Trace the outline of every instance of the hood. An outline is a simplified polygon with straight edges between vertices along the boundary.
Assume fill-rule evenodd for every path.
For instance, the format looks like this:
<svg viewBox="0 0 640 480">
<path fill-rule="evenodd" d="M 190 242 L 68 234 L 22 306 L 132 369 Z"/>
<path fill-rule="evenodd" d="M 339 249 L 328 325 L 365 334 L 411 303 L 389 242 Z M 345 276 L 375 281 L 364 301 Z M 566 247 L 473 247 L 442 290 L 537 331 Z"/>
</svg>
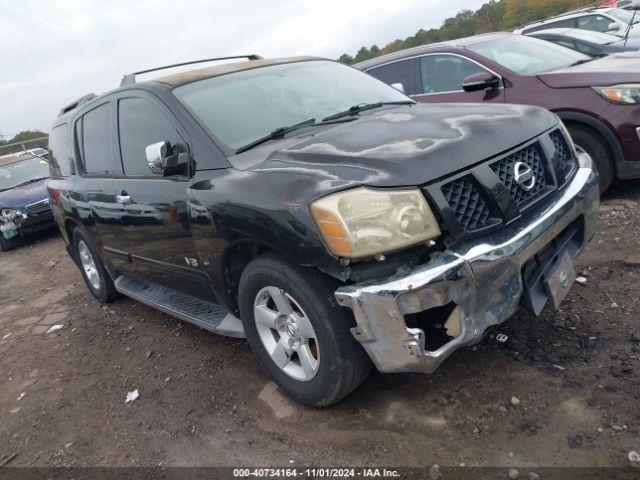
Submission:
<svg viewBox="0 0 640 480">
<path fill-rule="evenodd" d="M 511 149 L 557 125 L 557 116 L 542 108 L 518 105 L 486 104 L 417 104 L 396 107 L 363 115 L 356 120 L 333 127 L 322 127 L 313 134 L 293 139 L 284 146 L 279 142 L 271 142 L 248 152 L 258 161 L 266 159 L 250 168 L 255 171 L 278 171 L 303 176 L 315 173 L 321 177 L 318 181 L 334 188 L 357 183 L 374 186 L 399 186 L 420 185 L 461 170 Z"/>
<path fill-rule="evenodd" d="M 46 187 L 46 179 L 24 185 L 5 191 L 0 191 L 0 207 L 5 208 L 22 208 L 29 204 L 48 198 L 48 195 Z"/>
<path fill-rule="evenodd" d="M 613 85 L 623 83 L 640 83 L 640 55 L 635 52 L 622 52 L 614 54 L 579 65 L 537 75 L 539 79 L 552 88 L 569 88 Z"/>
</svg>

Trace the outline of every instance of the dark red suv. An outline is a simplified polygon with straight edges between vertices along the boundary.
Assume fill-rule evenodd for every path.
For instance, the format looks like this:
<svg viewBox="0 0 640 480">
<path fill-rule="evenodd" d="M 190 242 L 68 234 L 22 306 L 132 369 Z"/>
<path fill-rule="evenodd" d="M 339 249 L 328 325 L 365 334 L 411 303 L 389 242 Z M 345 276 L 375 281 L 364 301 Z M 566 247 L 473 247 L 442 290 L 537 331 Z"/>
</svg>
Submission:
<svg viewBox="0 0 640 480">
<path fill-rule="evenodd" d="M 491 33 L 438 44 L 422 46 L 383 56 L 355 65 L 359 69 L 402 90 L 419 102 L 502 102 L 542 106 L 556 113 L 566 124 L 577 146 L 588 152 L 595 161 L 601 176 L 601 191 L 605 190 L 614 178 L 640 178 L 640 55 L 636 53 L 622 53 L 599 59 L 593 59 L 573 50 L 541 40 L 511 33 Z"/>
</svg>

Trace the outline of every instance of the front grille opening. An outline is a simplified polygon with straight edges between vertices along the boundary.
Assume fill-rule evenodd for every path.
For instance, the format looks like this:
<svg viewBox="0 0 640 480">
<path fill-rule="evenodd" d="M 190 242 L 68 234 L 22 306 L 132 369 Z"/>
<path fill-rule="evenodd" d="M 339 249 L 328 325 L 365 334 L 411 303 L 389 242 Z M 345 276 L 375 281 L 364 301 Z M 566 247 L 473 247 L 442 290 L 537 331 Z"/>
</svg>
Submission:
<svg viewBox="0 0 640 480">
<path fill-rule="evenodd" d="M 435 351 L 455 338 L 448 335 L 445 328 L 445 324 L 456 308 L 457 305 L 453 302 L 441 306 L 432 308 L 416 313 L 404 315 L 405 322 L 407 327 L 420 329 L 424 332 L 425 340 L 425 351 Z"/>
<path fill-rule="evenodd" d="M 457 220 L 464 230 L 469 231 L 473 231 L 481 229 L 487 226 L 492 220 L 491 211 L 488 204 L 485 200 L 470 176 L 464 176 L 446 184 L 441 187 L 442 192 L 445 198 Z"/>
</svg>

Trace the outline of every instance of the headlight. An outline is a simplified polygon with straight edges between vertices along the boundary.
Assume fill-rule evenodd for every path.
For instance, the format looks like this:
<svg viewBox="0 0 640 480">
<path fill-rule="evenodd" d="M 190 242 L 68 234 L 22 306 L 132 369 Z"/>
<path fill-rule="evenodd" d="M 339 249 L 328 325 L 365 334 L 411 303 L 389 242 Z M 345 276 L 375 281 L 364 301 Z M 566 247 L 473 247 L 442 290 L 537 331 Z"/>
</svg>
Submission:
<svg viewBox="0 0 640 480">
<path fill-rule="evenodd" d="M 619 85 L 604 87 L 593 87 L 594 90 L 607 100 L 613 103 L 620 104 L 636 104 L 640 103 L 640 84 L 622 84 L 624 85 Z"/>
<path fill-rule="evenodd" d="M 436 220 L 421 192 L 415 189 L 386 191 L 358 188 L 352 190 L 336 193 L 313 202 L 310 207 L 312 215 L 329 251 L 337 256 L 351 258 L 360 258 L 388 252 L 424 242 L 441 234 Z"/>
<path fill-rule="evenodd" d="M 10 221 L 14 220 L 17 216 L 21 214 L 20 210 L 16 209 L 8 208 L 6 209 L 0 209 L 0 219 L 4 220 L 5 221 Z"/>
</svg>

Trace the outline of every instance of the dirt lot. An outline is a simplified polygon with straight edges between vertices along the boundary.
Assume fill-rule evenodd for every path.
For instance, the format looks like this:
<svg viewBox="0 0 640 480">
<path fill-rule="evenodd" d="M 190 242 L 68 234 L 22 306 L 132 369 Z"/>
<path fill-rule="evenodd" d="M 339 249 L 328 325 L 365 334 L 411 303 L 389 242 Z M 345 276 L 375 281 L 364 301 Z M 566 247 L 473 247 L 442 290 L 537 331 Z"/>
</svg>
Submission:
<svg viewBox="0 0 640 480">
<path fill-rule="evenodd" d="M 287 400 L 257 365 L 245 342 L 215 336 L 127 299 L 103 307 L 89 295 L 59 236 L 52 235 L 0 257 L 0 459 L 17 453 L 10 466 L 132 466 L 136 465 L 365 466 L 493 466 L 527 468 L 545 466 L 629 466 L 628 452 L 640 450 L 640 299 L 640 182 L 619 184 L 604 200 L 599 233 L 578 261 L 578 271 L 587 279 L 584 285 L 576 284 L 559 313 L 546 312 L 538 319 L 523 312 L 495 332 L 509 336 L 504 344 L 489 336 L 478 346 L 458 352 L 432 376 L 372 374 L 363 387 L 337 406 L 326 411 L 303 408 Z M 125 405 L 127 391 L 139 390 L 139 399 Z M 62 329 L 45 334 L 51 325 L 63 325 Z"/>
</svg>

